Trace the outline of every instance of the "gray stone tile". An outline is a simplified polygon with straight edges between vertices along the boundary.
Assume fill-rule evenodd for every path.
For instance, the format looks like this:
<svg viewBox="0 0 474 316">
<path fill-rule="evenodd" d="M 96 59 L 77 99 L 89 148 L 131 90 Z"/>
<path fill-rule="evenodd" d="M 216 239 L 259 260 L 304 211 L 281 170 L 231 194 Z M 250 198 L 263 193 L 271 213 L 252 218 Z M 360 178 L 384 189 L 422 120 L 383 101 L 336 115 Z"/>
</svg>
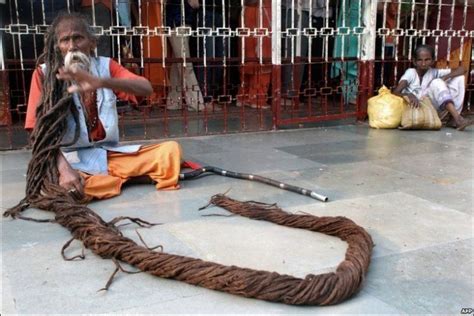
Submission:
<svg viewBox="0 0 474 316">
<path fill-rule="evenodd" d="M 81 313 L 106 313 L 114 309 L 128 308 L 138 301 L 158 303 L 162 301 L 166 301 L 181 295 L 186 296 L 193 295 L 195 287 L 178 282 L 161 279 L 145 274 L 118 274 L 108 292 L 96 292 L 104 286 L 116 266 L 109 260 L 103 260 L 94 255 L 90 251 L 86 251 L 86 260 L 67 262 L 61 258 L 60 249 L 66 240 L 44 240 L 39 237 L 20 248 L 3 251 L 3 269 L 2 278 L 11 285 L 11 292 L 15 300 L 15 308 L 18 313 L 62 314 Z M 149 246 L 163 244 L 167 252 L 196 257 L 197 254 L 167 231 L 163 226 L 147 229 L 139 229 L 140 233 Z M 67 255 L 79 254 L 81 250 L 80 243 L 75 242 L 67 251 Z M 124 234 L 140 243 L 134 229 L 126 228 Z M 131 294 L 137 299 L 130 300 Z M 130 270 L 134 268 L 125 267 Z"/>
<path fill-rule="evenodd" d="M 359 294 L 355 297 L 337 305 L 333 306 L 313 307 L 315 306 L 291 306 L 229 295 L 224 293 L 208 291 L 199 291 L 199 294 L 189 297 L 182 297 L 165 302 L 146 306 L 142 305 L 135 305 L 129 309 L 113 311 L 121 314 L 136 313 L 177 314 L 215 314 L 219 315 L 240 314 L 251 314 L 249 315 L 262 314 L 268 315 L 279 314 L 283 315 L 294 314 L 325 315 L 346 314 L 399 314 L 400 310 L 369 295 L 363 292 Z"/>
<path fill-rule="evenodd" d="M 19 151 L 0 152 L 0 165 L 2 171 L 6 171 L 14 169 L 19 169 L 26 170 L 28 163 L 31 158 L 31 152 L 24 150 L 17 150 Z"/>
<path fill-rule="evenodd" d="M 302 278 L 308 274 L 315 273 L 327 268 L 333 268 L 344 259 L 346 243 L 336 238 L 298 229 L 293 229 L 265 222 L 252 220 L 236 216 L 238 217 L 210 217 L 197 221 L 191 221 L 167 225 L 167 229 L 197 252 L 200 258 L 226 265 L 232 265 L 259 270 L 273 271 L 283 274 L 288 274 Z M 205 212 L 211 214 L 215 213 L 212 208 Z M 301 240 L 306 240 L 302 244 Z"/>
<path fill-rule="evenodd" d="M 376 161 L 376 164 L 385 166 L 397 170 L 421 177 L 440 184 L 447 183 L 453 183 L 473 178 L 474 162 L 472 151 L 468 150 L 447 150 L 436 153 L 425 153 L 412 156 L 408 155 L 404 157 L 393 157 L 389 159 Z"/>
<path fill-rule="evenodd" d="M 459 132 L 451 128 L 443 128 L 439 131 L 417 130 L 404 130 L 390 129 L 386 130 L 380 129 L 379 130 L 370 128 L 366 125 L 349 125 L 345 126 L 340 126 L 339 128 L 350 134 L 356 134 L 368 138 L 375 138 L 384 139 L 399 138 L 416 141 L 421 144 L 426 141 L 431 142 L 435 142 L 441 144 L 445 144 L 462 148 L 470 148 L 473 141 L 474 129 L 469 128 L 462 132 Z"/>
<path fill-rule="evenodd" d="M 186 197 L 184 193 L 178 196 L 172 193 L 165 195 L 155 191 L 146 196 L 140 200 L 116 202 L 112 199 L 91 203 L 89 207 L 95 211 L 107 221 L 111 220 L 116 217 L 123 216 L 129 216 L 138 217 L 144 220 L 154 223 L 168 223 L 172 222 L 193 220 L 201 218 L 200 212 L 197 210 L 202 206 L 207 204 L 210 196 L 205 198 L 195 197 Z"/>
<path fill-rule="evenodd" d="M 197 155 L 205 153 L 217 153 L 221 152 L 226 149 L 222 147 L 211 144 L 204 139 L 180 139 L 178 140 L 177 140 L 181 145 L 183 149 L 185 159 L 187 159 L 187 153 L 192 153 L 193 155 Z"/>
<path fill-rule="evenodd" d="M 291 170 L 299 168 L 305 168 L 316 167 L 321 164 L 305 159 L 298 158 L 294 156 L 274 150 L 267 152 L 263 151 L 257 152 L 253 152 L 244 150 L 230 152 L 225 155 L 213 153 L 206 154 L 202 154 L 198 156 L 191 156 L 196 161 L 204 165 L 216 166 L 221 168 L 239 172 L 250 173 L 258 173 L 265 172 L 277 169 L 282 170 Z"/>
<path fill-rule="evenodd" d="M 408 136 L 416 139 L 420 142 L 427 141 L 431 141 L 443 144 L 453 145 L 458 147 L 465 148 L 472 148 L 472 144 L 474 140 L 474 129 L 471 127 L 462 132 L 457 131 L 451 128 L 443 128 L 439 131 L 410 131 Z"/>
<path fill-rule="evenodd" d="M 163 224 L 148 229 L 138 228 L 132 224 L 121 228 L 125 235 L 139 242 L 136 228 L 149 246 L 163 245 L 166 252 L 304 276 L 308 273 L 319 273 L 333 270 L 344 254 L 345 244 L 333 238 L 236 217 L 206 217 L 207 214 L 228 214 L 223 210 L 215 207 L 197 211 L 212 195 L 230 190 L 229 196 L 239 199 L 276 203 L 287 210 L 308 212 L 317 215 L 345 215 L 370 231 L 376 244 L 367 281 L 359 294 L 344 303 L 329 307 L 296 307 L 259 301 L 216 292 L 170 280 L 159 279 L 144 274 L 134 275 L 119 274 L 108 293 L 96 293 L 106 282 L 115 266 L 108 260 L 103 260 L 87 251 L 87 260 L 79 262 L 63 262 L 60 253 L 61 246 L 71 237 L 69 232 L 55 224 L 41 224 L 16 220 L 3 219 L 1 223 L 2 313 L 21 313 L 222 313 L 328 314 L 413 313 L 458 313 L 472 295 L 472 240 L 472 201 L 473 169 L 472 128 L 464 133 L 444 129 L 440 132 L 383 130 L 374 130 L 362 125 L 349 125 L 335 127 L 193 138 L 182 140 L 186 158 L 240 172 L 253 173 L 310 189 L 330 196 L 330 203 L 321 203 L 306 197 L 257 183 L 216 176 L 182 182 L 180 191 L 156 191 L 153 185 L 136 185 L 125 188 L 121 196 L 109 200 L 91 203 L 90 207 L 107 220 L 120 216 L 132 216 Z M 24 151 L 0 153 L 1 201 L 3 207 L 12 206 L 24 196 L 24 175 L 30 154 Z M 53 214 L 36 210 L 27 210 L 25 216 L 47 217 Z M 74 254 L 81 250 L 80 242 L 74 242 L 67 254 Z"/>
<path fill-rule="evenodd" d="M 290 178 L 283 181 L 311 189 L 328 196 L 331 201 L 334 201 L 384 193 L 396 192 L 412 187 L 430 185 L 430 181 L 422 179 L 415 175 L 395 170 L 366 161 L 343 164 L 322 166 L 318 168 L 301 169 L 286 173 Z"/>
<path fill-rule="evenodd" d="M 469 215 L 473 215 L 474 208 L 473 207 L 473 200 L 474 192 L 473 188 L 474 184 L 474 180 L 471 179 L 462 181 L 452 180 L 445 179 L 441 181 L 432 181 L 431 183 L 420 185 L 414 185 L 401 189 L 402 192 L 414 195 L 449 208 L 457 210 Z"/>
<path fill-rule="evenodd" d="M 320 216 L 344 216 L 349 218 L 359 225 L 363 227 L 370 233 L 375 244 L 374 256 L 378 257 L 396 253 L 400 253 L 460 240 L 471 238 L 473 234 L 472 217 L 461 212 L 450 209 L 438 204 L 403 193 L 395 192 L 327 203 L 317 203 L 290 208 L 292 212 L 301 211 Z"/>
<path fill-rule="evenodd" d="M 248 150 L 259 150 L 285 146 L 311 144 L 322 142 L 326 142 L 337 141 L 341 139 L 358 140 L 363 139 L 361 135 L 347 133 L 344 130 L 337 127 L 333 127 L 329 128 L 319 128 L 292 130 L 253 133 L 245 134 L 246 133 L 232 135 L 210 136 L 205 139 L 206 142 L 224 149 L 241 148 Z"/>
<path fill-rule="evenodd" d="M 401 254 L 374 259 L 368 273 L 365 291 L 382 301 L 387 302 L 403 312 L 410 314 L 460 314 L 461 308 L 472 308 L 474 294 L 472 262 L 473 239 L 462 241 L 452 242 Z"/>
<path fill-rule="evenodd" d="M 411 157 L 428 153 L 440 153 L 446 151 L 454 151 L 460 149 L 455 146 L 426 141 L 421 143 L 416 140 L 402 137 L 392 137 L 391 139 L 381 138 L 369 138 L 361 140 L 349 141 L 344 140 L 342 141 L 282 147 L 278 147 L 278 149 L 298 156 L 324 164 L 335 164 L 392 158 L 393 159 L 409 155 Z"/>
</svg>

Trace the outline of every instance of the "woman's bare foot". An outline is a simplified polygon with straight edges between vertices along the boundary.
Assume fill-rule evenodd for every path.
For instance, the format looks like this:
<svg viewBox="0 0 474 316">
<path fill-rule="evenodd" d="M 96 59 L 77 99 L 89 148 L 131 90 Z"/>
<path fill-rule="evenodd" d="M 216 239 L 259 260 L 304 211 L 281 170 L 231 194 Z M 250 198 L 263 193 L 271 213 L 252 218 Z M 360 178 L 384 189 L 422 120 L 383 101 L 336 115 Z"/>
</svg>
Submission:
<svg viewBox="0 0 474 316">
<path fill-rule="evenodd" d="M 455 126 L 454 126 L 458 131 L 462 131 L 468 126 L 472 125 L 474 122 L 473 120 L 465 118 L 461 116 L 460 116 L 456 119 L 455 120 Z"/>
</svg>

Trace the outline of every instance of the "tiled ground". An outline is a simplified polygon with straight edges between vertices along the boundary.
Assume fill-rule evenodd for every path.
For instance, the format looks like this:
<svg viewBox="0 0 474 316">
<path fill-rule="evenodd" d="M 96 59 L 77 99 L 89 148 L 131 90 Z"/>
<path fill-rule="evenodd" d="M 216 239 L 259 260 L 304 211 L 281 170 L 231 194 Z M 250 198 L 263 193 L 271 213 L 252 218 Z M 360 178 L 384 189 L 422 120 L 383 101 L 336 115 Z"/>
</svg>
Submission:
<svg viewBox="0 0 474 316">
<path fill-rule="evenodd" d="M 226 212 L 215 208 L 197 211 L 214 194 L 230 190 L 229 195 L 238 199 L 277 203 L 288 211 L 297 212 L 301 211 L 317 215 L 344 215 L 368 230 L 375 242 L 372 264 L 362 291 L 350 300 L 335 306 L 325 307 L 296 307 L 242 298 L 144 274 L 119 274 L 108 293 L 96 291 L 104 286 L 114 267 L 112 262 L 103 260 L 86 251 L 87 260 L 70 262 L 62 261 L 60 250 L 70 235 L 64 228 L 54 224 L 41 224 L 17 220 L 3 219 L 1 227 L 2 314 L 22 313 L 187 313 L 359 314 L 428 313 L 459 314 L 462 308 L 474 308 L 473 255 L 473 128 L 462 133 L 447 129 L 435 132 L 421 131 L 372 130 L 362 124 L 299 130 L 179 139 L 188 159 L 237 171 L 259 174 L 312 189 L 330 197 L 330 202 L 325 203 L 256 183 L 214 176 L 183 182 L 181 190 L 157 192 L 151 185 L 129 186 L 120 197 L 90 205 L 105 219 L 123 215 L 138 216 L 149 221 L 164 223 L 151 229 L 138 229 L 149 245 L 162 244 L 166 252 L 205 259 L 224 264 L 275 271 L 302 277 L 307 274 L 333 270 L 343 257 L 346 247 L 345 243 L 333 237 L 279 227 L 268 223 L 237 217 L 207 217 L 201 215 Z M 24 151 L 1 152 L 1 203 L 4 210 L 23 197 L 26 167 L 30 154 Z M 124 235 L 138 240 L 134 226 L 123 227 Z M 52 216 L 45 212 L 29 209 L 28 215 L 39 217 Z M 82 249 L 77 241 L 67 253 L 74 254 Z"/>
</svg>

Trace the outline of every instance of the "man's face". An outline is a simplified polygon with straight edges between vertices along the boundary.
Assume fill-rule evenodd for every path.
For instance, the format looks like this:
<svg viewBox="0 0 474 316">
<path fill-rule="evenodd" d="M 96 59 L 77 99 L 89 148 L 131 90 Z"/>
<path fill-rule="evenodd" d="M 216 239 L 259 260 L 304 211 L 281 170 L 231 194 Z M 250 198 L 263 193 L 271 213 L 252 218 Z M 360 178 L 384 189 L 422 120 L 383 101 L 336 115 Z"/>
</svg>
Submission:
<svg viewBox="0 0 474 316">
<path fill-rule="evenodd" d="M 95 40 L 89 37 L 87 33 L 78 21 L 70 20 L 66 20 L 59 23 L 56 30 L 56 36 L 58 40 L 57 46 L 60 50 L 63 57 L 69 52 L 75 51 L 79 51 L 89 56 L 95 48 L 96 44 Z"/>
</svg>

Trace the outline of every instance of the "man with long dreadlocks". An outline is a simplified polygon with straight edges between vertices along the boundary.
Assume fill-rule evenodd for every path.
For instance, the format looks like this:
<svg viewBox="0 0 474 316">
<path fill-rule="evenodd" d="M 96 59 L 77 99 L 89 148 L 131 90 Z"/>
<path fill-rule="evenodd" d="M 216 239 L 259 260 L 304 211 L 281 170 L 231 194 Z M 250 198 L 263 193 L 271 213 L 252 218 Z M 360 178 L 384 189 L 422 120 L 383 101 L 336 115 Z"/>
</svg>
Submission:
<svg viewBox="0 0 474 316">
<path fill-rule="evenodd" d="M 98 199 L 107 198 L 120 194 L 122 185 L 128 180 L 147 176 L 156 183 L 156 189 L 169 189 L 178 188 L 178 181 L 181 159 L 181 148 L 177 143 L 172 141 L 146 146 L 135 145 L 119 146 L 118 116 L 116 108 L 116 97 L 137 103 L 135 96 L 148 96 L 153 92 L 149 80 L 128 71 L 109 57 L 92 57 L 97 41 L 85 17 L 75 13 L 60 14 L 53 22 L 45 37 L 45 49 L 38 62 L 38 66 L 33 75 L 28 104 L 25 129 L 40 129 L 41 122 L 36 123 L 36 118 L 50 111 L 60 99 L 69 93 L 73 95 L 67 119 L 66 132 L 62 140 L 64 147 L 56 159 L 59 172 L 59 184 L 73 194 Z"/>
</svg>

